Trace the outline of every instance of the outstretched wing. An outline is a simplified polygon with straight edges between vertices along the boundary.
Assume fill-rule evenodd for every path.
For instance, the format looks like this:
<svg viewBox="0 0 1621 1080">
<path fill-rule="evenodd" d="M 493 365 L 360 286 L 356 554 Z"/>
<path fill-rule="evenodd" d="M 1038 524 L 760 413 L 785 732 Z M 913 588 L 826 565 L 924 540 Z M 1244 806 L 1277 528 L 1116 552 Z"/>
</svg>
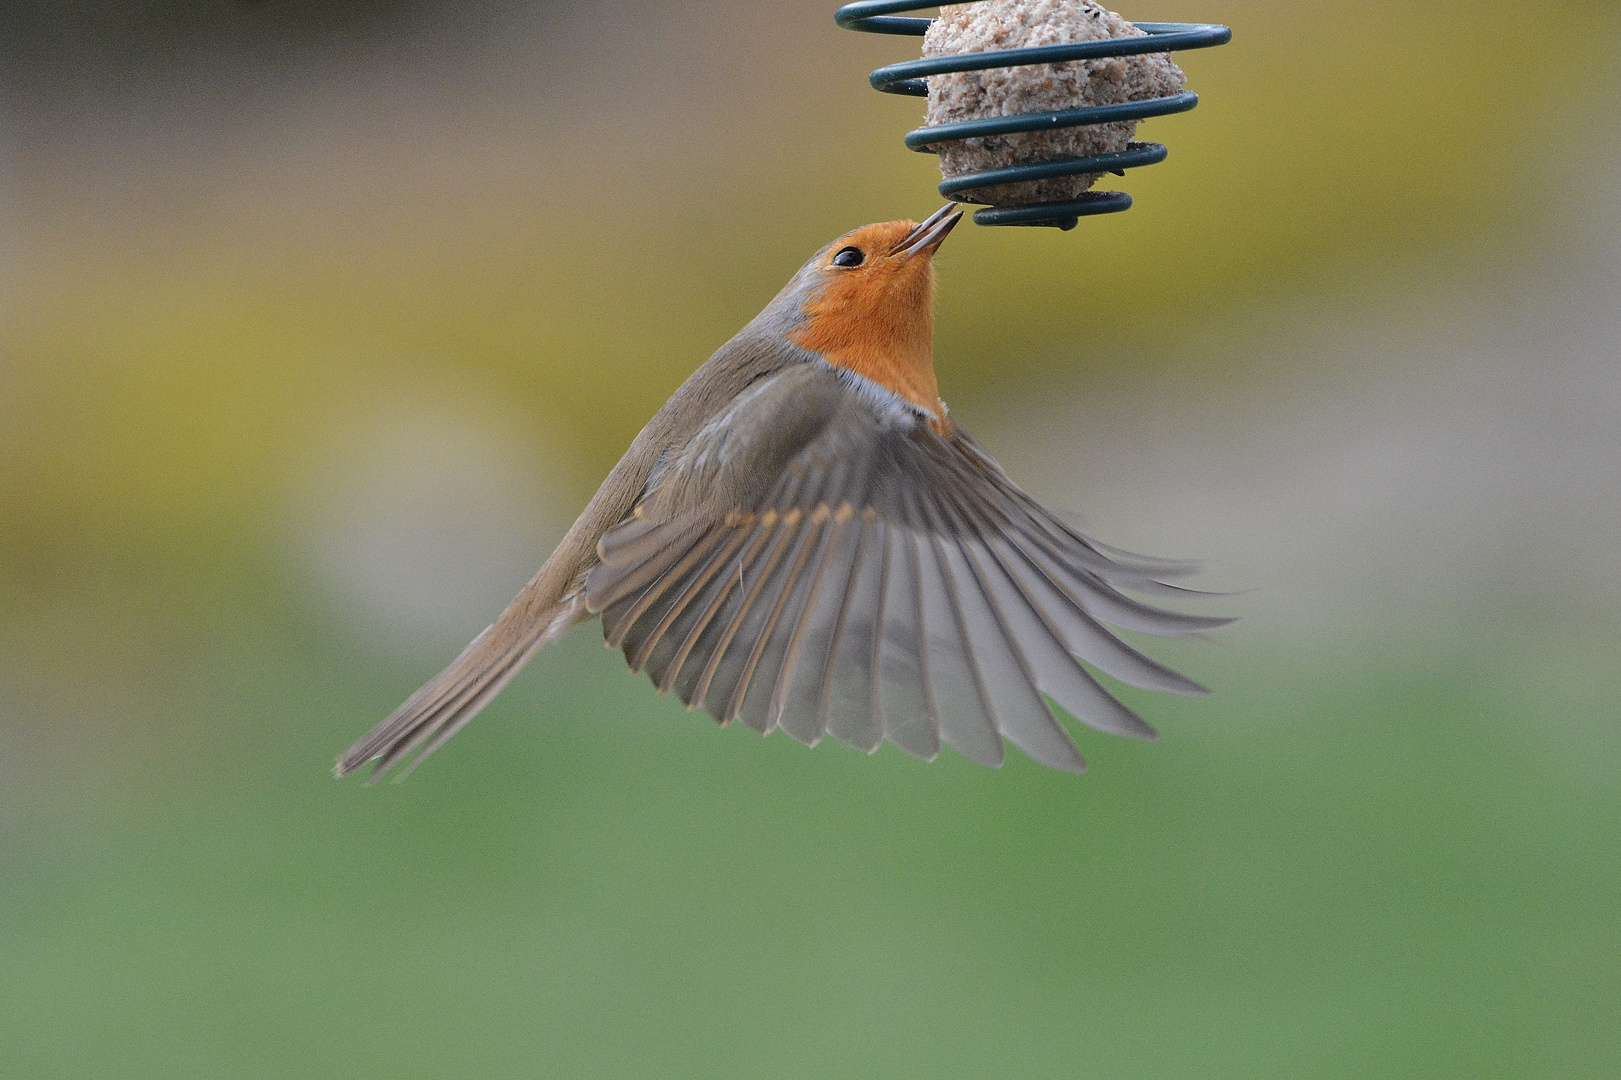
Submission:
<svg viewBox="0 0 1621 1080">
<path fill-rule="evenodd" d="M 1232 621 L 1158 610 L 1120 591 L 1183 592 L 1160 580 L 1193 568 L 1128 555 L 1093 544 L 1021 491 L 965 433 L 938 434 L 921 414 L 862 378 L 818 362 L 795 365 L 752 388 L 659 470 L 634 515 L 604 535 L 586 586 L 587 605 L 602 616 L 606 639 L 664 690 L 726 722 L 739 719 L 762 734 L 778 727 L 810 745 L 827 733 L 871 752 L 886 738 L 909 753 L 932 760 L 943 741 L 983 765 L 1001 764 L 1004 737 L 1043 764 L 1079 773 L 1085 763 L 1041 696 L 1098 730 L 1153 740 L 1154 730 L 1101 687 L 1080 660 L 1130 685 L 1196 695 L 1206 691 L 1118 639 L 1104 624 L 1161 635 L 1188 634 Z"/>
</svg>

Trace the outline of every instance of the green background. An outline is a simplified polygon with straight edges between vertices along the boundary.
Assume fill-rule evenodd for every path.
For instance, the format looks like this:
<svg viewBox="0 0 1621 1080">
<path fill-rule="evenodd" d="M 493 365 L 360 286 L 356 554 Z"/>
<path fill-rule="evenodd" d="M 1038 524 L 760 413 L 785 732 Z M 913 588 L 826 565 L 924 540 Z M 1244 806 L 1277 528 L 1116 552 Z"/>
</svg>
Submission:
<svg viewBox="0 0 1621 1080">
<path fill-rule="evenodd" d="M 937 360 L 952 410 L 1038 495 L 1085 511 L 1100 538 L 1158 554 L 1214 556 L 1213 586 L 1258 589 L 1208 606 L 1246 619 L 1209 639 L 1148 645 L 1218 693 L 1200 701 L 1125 692 L 1165 738 L 1150 746 L 1079 732 L 1092 772 L 1060 776 L 1012 752 L 1001 771 L 722 730 L 630 677 L 591 626 L 546 650 L 485 714 L 402 786 L 333 782 L 331 759 L 457 651 L 522 583 L 651 410 L 818 246 L 851 226 L 934 210 L 934 161 L 900 146 L 919 105 L 871 93 L 864 74 L 915 45 L 834 29 L 830 4 L 370 5 L 17 5 L 9 19 L 0 269 L 0 1073 L 21 1077 L 568 1076 L 1602 1077 L 1621 1074 L 1621 503 L 1613 478 L 1621 299 L 1615 6 L 1535 1 L 1501 13 L 1468 4 L 1177 2 L 1125 15 L 1230 23 L 1233 44 L 1182 58 L 1201 108 L 1145 127 L 1172 158 L 1127 180 L 1136 208 L 1067 233 L 961 228 L 942 251 Z"/>
</svg>

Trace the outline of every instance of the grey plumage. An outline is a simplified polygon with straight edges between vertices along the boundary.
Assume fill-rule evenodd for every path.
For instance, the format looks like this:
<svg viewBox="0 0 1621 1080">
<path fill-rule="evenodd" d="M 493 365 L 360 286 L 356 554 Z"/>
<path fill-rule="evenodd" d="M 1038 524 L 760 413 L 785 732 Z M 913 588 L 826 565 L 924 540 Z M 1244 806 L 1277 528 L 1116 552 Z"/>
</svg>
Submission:
<svg viewBox="0 0 1621 1080">
<path fill-rule="evenodd" d="M 1045 697 L 1096 730 L 1152 739 L 1155 732 L 1100 685 L 1084 664 L 1136 686 L 1184 694 L 1205 690 L 1122 642 L 1106 626 L 1162 635 L 1190 634 L 1231 621 L 1158 609 L 1121 591 L 1177 596 L 1199 595 L 1167 582 L 1193 571 L 1192 565 L 1134 556 L 1090 541 L 1013 484 L 964 431 L 898 393 L 797 344 L 812 306 L 841 271 L 829 253 L 852 236 L 887 235 L 869 262 L 899 273 L 896 297 L 924 321 L 895 329 L 880 318 L 883 294 L 866 292 L 862 315 L 896 332 L 895 349 L 915 349 L 933 386 L 928 333 L 933 251 L 960 217 L 948 207 L 925 222 L 868 226 L 818 251 L 762 313 L 688 378 L 641 432 L 547 562 L 488 630 L 337 762 L 338 776 L 374 763 L 373 780 L 400 764 L 405 775 L 472 719 L 540 647 L 590 615 L 600 615 L 606 640 L 660 688 L 728 723 L 736 719 L 763 733 L 779 727 L 807 745 L 831 735 L 870 753 L 886 739 L 918 758 L 935 758 L 943 742 L 987 766 L 1002 763 L 1004 738 L 1044 764 L 1079 773 L 1085 764 Z"/>
<path fill-rule="evenodd" d="M 999 764 L 1003 737 L 1047 765 L 1080 772 L 1084 762 L 1040 696 L 1044 693 L 1085 724 L 1112 733 L 1152 739 L 1153 730 L 1099 685 L 1077 657 L 1133 685 L 1181 693 L 1205 690 L 1131 648 L 1103 627 L 1107 620 L 1160 634 L 1190 633 L 1229 621 L 1159 611 L 1118 591 L 1157 582 L 1143 565 L 1107 554 L 1033 503 L 959 428 L 942 437 L 920 416 L 878 412 L 843 386 L 848 376 L 818 361 L 792 366 L 762 381 L 722 427 L 712 425 L 668 461 L 662 482 L 649 491 L 628 520 L 603 535 L 600 563 L 584 580 L 587 607 L 603 615 L 608 642 L 623 647 L 632 666 L 724 723 L 737 719 L 762 732 L 777 727 L 812 745 L 827 732 L 869 751 L 884 737 L 916 756 L 932 758 L 944 740 L 978 762 Z M 751 478 L 731 476 L 729 461 L 759 473 Z M 749 490 L 767 491 L 750 503 L 736 496 Z M 706 442 L 725 439 L 726 456 Z M 748 482 L 779 475 L 775 486 Z"/>
</svg>

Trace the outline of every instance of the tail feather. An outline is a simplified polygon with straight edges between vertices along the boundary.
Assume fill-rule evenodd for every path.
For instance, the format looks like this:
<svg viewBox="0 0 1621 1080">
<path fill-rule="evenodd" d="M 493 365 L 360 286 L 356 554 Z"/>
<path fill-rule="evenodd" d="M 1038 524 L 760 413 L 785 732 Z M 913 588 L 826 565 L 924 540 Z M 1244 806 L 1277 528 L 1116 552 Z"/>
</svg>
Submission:
<svg viewBox="0 0 1621 1080">
<path fill-rule="evenodd" d="M 511 680 L 538 649 L 587 615 L 582 591 L 564 597 L 556 606 L 536 616 L 521 610 L 509 610 L 502 619 L 475 638 L 455 660 L 339 758 L 334 771 L 341 778 L 370 762 L 376 763 L 368 784 L 373 782 L 422 747 L 396 778 L 403 779 L 471 719 Z"/>
</svg>

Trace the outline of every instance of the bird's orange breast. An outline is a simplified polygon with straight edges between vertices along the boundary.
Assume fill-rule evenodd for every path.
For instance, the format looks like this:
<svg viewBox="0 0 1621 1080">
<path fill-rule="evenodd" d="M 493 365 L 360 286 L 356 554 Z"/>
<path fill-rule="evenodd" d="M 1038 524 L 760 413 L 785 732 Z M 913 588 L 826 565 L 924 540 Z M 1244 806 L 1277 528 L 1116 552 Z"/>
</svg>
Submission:
<svg viewBox="0 0 1621 1080">
<path fill-rule="evenodd" d="M 934 279 L 932 268 L 927 257 L 870 267 L 866 273 L 836 276 L 818 297 L 804 305 L 807 323 L 788 337 L 795 344 L 820 354 L 828 362 L 855 372 L 883 386 L 931 415 L 936 429 L 946 430 L 945 407 L 940 400 L 932 353 Z"/>
</svg>

